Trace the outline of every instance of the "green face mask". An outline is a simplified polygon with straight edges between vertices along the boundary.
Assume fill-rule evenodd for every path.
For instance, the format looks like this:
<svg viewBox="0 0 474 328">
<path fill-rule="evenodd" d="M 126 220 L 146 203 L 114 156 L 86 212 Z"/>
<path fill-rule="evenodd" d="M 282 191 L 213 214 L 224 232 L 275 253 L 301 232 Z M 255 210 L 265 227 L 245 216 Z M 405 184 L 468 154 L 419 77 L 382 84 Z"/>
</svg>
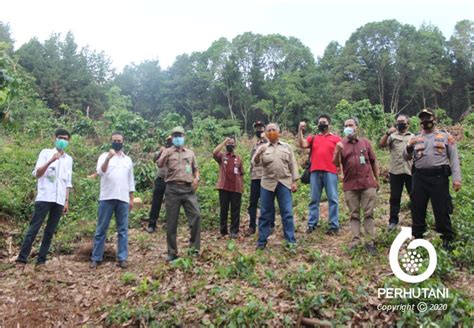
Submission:
<svg viewBox="0 0 474 328">
<path fill-rule="evenodd" d="M 66 148 L 68 145 L 68 141 L 66 140 L 60 139 L 56 139 L 55 146 L 58 150 L 62 151 L 62 150 L 66 149 Z"/>
</svg>

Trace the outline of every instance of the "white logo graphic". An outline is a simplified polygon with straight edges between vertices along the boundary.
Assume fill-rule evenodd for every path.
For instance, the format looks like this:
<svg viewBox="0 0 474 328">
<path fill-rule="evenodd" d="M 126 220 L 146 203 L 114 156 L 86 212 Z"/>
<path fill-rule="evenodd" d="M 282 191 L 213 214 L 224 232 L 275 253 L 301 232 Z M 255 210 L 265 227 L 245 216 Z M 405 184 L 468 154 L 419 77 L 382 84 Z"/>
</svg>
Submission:
<svg viewBox="0 0 474 328">
<path fill-rule="evenodd" d="M 396 277 L 405 282 L 412 283 L 416 283 L 421 282 L 429 278 L 435 271 L 437 263 L 437 255 L 434 246 L 429 241 L 422 239 L 416 239 L 410 242 L 407 247 L 408 251 L 401 259 L 405 272 L 400 266 L 398 257 L 402 246 L 406 239 L 412 239 L 412 229 L 409 227 L 401 227 L 401 231 L 397 236 L 392 244 L 389 254 L 389 260 L 391 268 Z M 424 261 L 420 253 L 413 250 L 418 247 L 423 247 L 428 251 L 429 259 L 428 267 L 423 273 L 415 275 L 411 275 L 419 271 Z"/>
</svg>

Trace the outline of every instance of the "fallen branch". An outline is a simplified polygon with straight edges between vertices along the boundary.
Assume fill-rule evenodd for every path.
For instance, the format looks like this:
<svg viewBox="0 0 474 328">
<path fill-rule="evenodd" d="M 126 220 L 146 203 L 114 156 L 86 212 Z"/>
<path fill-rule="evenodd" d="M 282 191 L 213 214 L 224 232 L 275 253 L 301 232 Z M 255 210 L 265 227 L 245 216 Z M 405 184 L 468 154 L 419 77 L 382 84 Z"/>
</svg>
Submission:
<svg viewBox="0 0 474 328">
<path fill-rule="evenodd" d="M 314 318 L 308 318 L 304 317 L 302 313 L 301 313 L 298 321 L 297 326 L 299 328 L 303 326 L 316 327 L 332 327 L 332 326 L 331 322 L 325 320 L 321 320 Z"/>
</svg>

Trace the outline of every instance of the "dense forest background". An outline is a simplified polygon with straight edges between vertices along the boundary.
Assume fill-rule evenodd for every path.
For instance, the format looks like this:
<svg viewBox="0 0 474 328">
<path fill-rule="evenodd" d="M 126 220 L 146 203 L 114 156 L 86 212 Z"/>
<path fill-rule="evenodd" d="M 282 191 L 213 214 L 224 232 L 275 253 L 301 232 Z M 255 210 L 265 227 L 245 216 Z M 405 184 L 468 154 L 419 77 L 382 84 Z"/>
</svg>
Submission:
<svg viewBox="0 0 474 328">
<path fill-rule="evenodd" d="M 391 20 L 366 24 L 355 31 L 344 45 L 330 42 L 322 58 L 315 58 L 307 46 L 294 37 L 245 33 L 230 41 L 222 38 L 212 43 L 206 51 L 180 55 L 169 68 L 163 69 L 155 58 L 126 66 L 121 73 L 115 71 L 106 53 L 77 45 L 72 34 L 53 34 L 45 42 L 34 38 L 15 50 L 9 24 L 0 24 L 0 327 L 33 326 L 177 327 L 181 326 L 230 327 L 361 326 L 434 327 L 473 326 L 474 310 L 474 114 L 472 108 L 474 77 L 473 57 L 474 21 L 459 21 L 448 41 L 435 26 L 425 25 L 418 28 Z M 375 214 L 377 256 L 369 256 L 363 247 L 350 252 L 349 214 L 340 188 L 340 234 L 326 236 L 328 205 L 323 195 L 320 226 L 314 234 L 305 234 L 308 214 L 309 186 L 300 183 L 292 198 L 298 249 L 284 247 L 279 218 L 267 251 L 255 251 L 256 236 L 234 240 L 219 238 L 219 197 L 215 187 L 219 168 L 212 159 L 212 149 L 228 135 L 237 135 L 236 153 L 243 157 L 245 173 L 241 212 L 241 231 L 247 227 L 250 151 L 255 141 L 251 133 L 254 120 L 278 121 L 285 130 L 281 138 L 292 145 L 300 165 L 306 161 L 307 151 L 298 148 L 294 133 L 300 120 L 309 121 L 309 132 L 315 132 L 315 117 L 323 111 L 332 115 L 332 132 L 340 133 L 344 119 L 356 115 L 360 121 L 360 131 L 372 141 L 379 165 L 381 182 Z M 375 146 L 398 111 L 411 115 L 410 130 L 415 133 L 420 126 L 416 113 L 427 105 L 435 109 L 440 128 L 448 130 L 458 142 L 463 188 L 452 195 L 455 206 L 452 220 L 457 236 L 453 253 L 443 251 L 431 211 L 426 217 L 430 230 L 426 238 L 436 247 L 438 259 L 435 274 L 416 287 L 434 289 L 449 288 L 449 299 L 382 299 L 376 296 L 378 287 L 413 288 L 392 275 L 388 258 L 389 249 L 398 231 L 387 232 L 389 213 L 388 152 Z M 195 151 L 202 178 L 197 192 L 202 219 L 202 247 L 200 257 L 189 256 L 186 249 L 189 234 L 184 215 L 180 217 L 179 241 L 181 258 L 172 264 L 166 264 L 166 236 L 161 224 L 155 235 L 145 232 L 156 170 L 152 153 L 162 145 L 171 128 L 179 124 L 186 128 L 186 145 Z M 55 128 L 66 127 L 73 135 L 67 151 L 75 160 L 69 212 L 61 218 L 44 271 L 36 271 L 29 263 L 22 272 L 13 264 L 32 214 L 37 180 L 31 175 L 40 149 L 53 147 Z M 125 151 L 133 158 L 138 203 L 130 214 L 129 227 L 130 264 L 126 272 L 115 266 L 115 222 L 110 225 L 104 262 L 94 271 L 88 265 L 97 218 L 99 181 L 94 174 L 98 155 L 110 148 L 110 132 L 118 130 L 125 134 Z M 425 301 L 432 311 L 380 311 L 380 305 L 413 306 Z M 404 192 L 399 225 L 411 226 L 409 198 Z M 39 241 L 32 252 L 32 263 L 39 247 Z"/>
<path fill-rule="evenodd" d="M 364 24 L 353 33 L 343 46 L 334 41 L 328 44 L 322 57 L 315 58 L 308 47 L 296 38 L 277 34 L 263 35 L 246 32 L 230 40 L 222 38 L 213 42 L 206 51 L 179 55 L 169 68 L 163 70 L 157 58 L 127 65 L 122 72 L 116 72 L 109 57 L 103 52 L 77 46 L 72 32 L 65 35 L 53 34 L 45 42 L 35 38 L 14 50 L 9 24 L 0 23 L 0 38 L 2 52 L 0 86 L 9 85 L 0 96 L 0 102 L 20 91 L 20 84 L 27 84 L 49 108 L 59 115 L 69 112 L 79 112 L 89 118 L 95 119 L 114 106 L 132 110 L 151 122 L 157 122 L 170 113 L 179 114 L 185 118 L 185 124 L 191 127 L 195 120 L 211 117 L 223 120 L 232 120 L 231 125 L 237 124 L 241 130 L 248 132 L 256 119 L 279 122 L 286 128 L 294 131 L 300 120 L 313 118 L 320 112 L 334 113 L 341 100 L 354 101 L 368 100 L 372 105 L 379 105 L 384 113 L 406 113 L 413 116 L 421 107 L 443 108 L 448 116 L 457 122 L 470 107 L 473 101 L 474 69 L 473 63 L 474 37 L 474 21 L 462 20 L 453 27 L 453 35 L 447 40 L 435 25 L 423 25 L 418 28 L 392 20 Z M 21 96 L 0 110 L 13 121 L 21 119 L 20 109 L 29 104 L 14 104 L 22 101 Z"/>
</svg>

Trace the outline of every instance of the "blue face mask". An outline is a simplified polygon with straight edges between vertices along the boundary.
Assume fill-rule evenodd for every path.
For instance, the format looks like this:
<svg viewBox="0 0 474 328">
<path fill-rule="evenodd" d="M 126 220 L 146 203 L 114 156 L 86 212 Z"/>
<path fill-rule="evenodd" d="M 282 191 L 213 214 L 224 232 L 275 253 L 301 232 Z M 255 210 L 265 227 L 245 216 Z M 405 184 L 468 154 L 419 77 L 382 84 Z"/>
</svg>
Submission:
<svg viewBox="0 0 474 328">
<path fill-rule="evenodd" d="M 62 151 L 62 150 L 66 149 L 66 148 L 68 145 L 68 141 L 66 140 L 60 139 L 56 139 L 55 146 L 58 150 Z"/>
<path fill-rule="evenodd" d="M 345 127 L 343 132 L 345 136 L 348 136 L 346 137 L 353 135 L 354 133 L 354 129 L 351 127 Z"/>
<path fill-rule="evenodd" d="M 181 137 L 173 137 L 172 140 L 173 145 L 177 147 L 180 147 L 184 145 L 184 142 L 185 140 L 183 136 L 179 136 Z"/>
</svg>

